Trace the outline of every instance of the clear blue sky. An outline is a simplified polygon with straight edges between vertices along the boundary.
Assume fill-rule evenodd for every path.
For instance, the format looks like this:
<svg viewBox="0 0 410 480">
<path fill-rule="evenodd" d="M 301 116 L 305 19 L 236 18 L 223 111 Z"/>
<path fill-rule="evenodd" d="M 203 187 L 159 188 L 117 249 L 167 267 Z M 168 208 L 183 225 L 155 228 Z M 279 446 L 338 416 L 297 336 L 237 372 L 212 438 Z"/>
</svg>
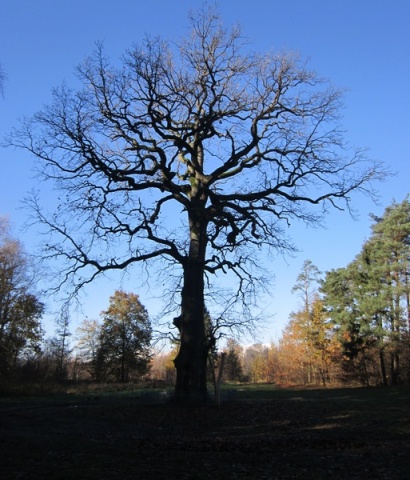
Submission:
<svg viewBox="0 0 410 480">
<path fill-rule="evenodd" d="M 354 198 L 359 220 L 355 222 L 346 214 L 335 212 L 329 215 L 325 229 L 308 230 L 302 225 L 293 225 L 289 232 L 300 251 L 293 259 L 272 258 L 270 268 L 277 278 L 267 299 L 268 327 L 262 339 L 266 341 L 277 337 L 288 320 L 289 313 L 298 307 L 298 299 L 290 292 L 305 259 L 310 259 L 322 271 L 345 266 L 354 258 L 370 231 L 369 212 L 380 214 L 393 199 L 400 201 L 409 193 L 410 129 L 410 0 L 290 0 L 286 2 L 273 0 L 221 0 L 216 2 L 226 24 L 239 23 L 256 51 L 291 49 L 310 59 L 310 66 L 338 86 L 346 89 L 343 125 L 346 130 L 346 138 L 353 146 L 369 147 L 369 156 L 382 161 L 398 174 L 379 187 L 381 203 L 378 207 L 365 198 Z M 4 98 L 0 98 L 0 138 L 17 124 L 18 117 L 29 116 L 49 101 L 51 89 L 64 81 L 69 85 L 77 85 L 73 68 L 94 50 L 95 41 L 102 41 L 113 62 L 128 48 L 141 41 L 145 34 L 160 35 L 168 39 L 179 39 L 188 29 L 187 11 L 200 5 L 198 0 L 156 0 L 152 2 L 129 0 L 3 0 L 0 12 L 0 62 L 8 78 L 4 86 Z M 0 149 L 0 215 L 8 215 L 18 236 L 30 251 L 37 242 L 34 231 L 22 232 L 20 228 L 28 215 L 19 209 L 21 201 L 36 184 L 32 171 L 33 160 L 25 152 Z M 121 285 L 114 281 L 89 288 L 83 314 L 94 319 L 107 305 L 109 295 Z M 133 280 L 125 280 L 124 288 L 140 294 L 142 301 L 153 314 L 157 310 L 156 301 Z M 74 322 L 81 320 L 82 313 Z"/>
</svg>

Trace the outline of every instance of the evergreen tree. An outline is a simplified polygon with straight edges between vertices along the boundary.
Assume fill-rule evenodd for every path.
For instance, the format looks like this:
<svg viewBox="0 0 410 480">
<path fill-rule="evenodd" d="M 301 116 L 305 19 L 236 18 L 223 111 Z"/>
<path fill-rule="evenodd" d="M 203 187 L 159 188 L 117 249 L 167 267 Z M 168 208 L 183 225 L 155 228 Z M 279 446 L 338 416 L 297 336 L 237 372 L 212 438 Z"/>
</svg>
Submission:
<svg viewBox="0 0 410 480">
<path fill-rule="evenodd" d="M 385 211 L 382 217 L 372 216 L 374 223 L 372 227 L 372 236 L 367 245 L 369 270 L 372 283 L 378 285 L 379 305 L 381 300 L 385 303 L 380 309 L 386 327 L 389 331 L 388 338 L 388 347 L 390 354 L 390 366 L 391 384 L 399 384 L 400 370 L 400 353 L 403 349 L 403 335 L 409 332 L 410 308 L 409 304 L 410 228 L 410 204 L 407 197 L 401 204 L 393 202 Z M 381 327 L 380 322 L 377 327 Z"/>
<path fill-rule="evenodd" d="M 393 202 L 385 211 L 382 217 L 372 216 L 374 222 L 370 239 L 365 242 L 360 253 L 346 268 L 328 272 L 322 286 L 325 304 L 329 314 L 336 325 L 345 356 L 352 361 L 359 360 L 358 365 L 362 371 L 362 376 L 368 383 L 369 377 L 367 370 L 368 352 L 376 349 L 379 357 L 379 375 L 383 383 L 387 385 L 388 379 L 386 363 L 386 351 L 390 357 L 390 382 L 397 385 L 400 375 L 400 355 L 405 349 L 408 354 L 408 348 L 404 341 L 409 332 L 409 270 L 410 248 L 410 205 L 407 198 L 400 204 Z"/>
<path fill-rule="evenodd" d="M 342 366 L 347 376 L 347 380 L 357 379 L 361 382 L 367 384 L 369 381 L 367 373 L 366 357 L 366 353 L 371 341 L 369 338 L 369 327 L 367 319 L 362 313 L 360 304 L 357 299 L 357 294 L 358 290 L 357 283 L 356 267 L 355 263 L 351 263 L 345 268 L 341 268 L 327 272 L 324 280 L 321 286 L 321 291 L 323 294 L 323 301 L 327 314 L 331 321 L 334 327 L 335 333 L 341 345 L 344 360 Z"/>
<path fill-rule="evenodd" d="M 298 292 L 303 300 L 303 305 L 306 312 L 308 311 L 311 303 L 312 297 L 316 294 L 317 290 L 316 286 L 320 279 L 320 275 L 321 273 L 317 267 L 313 264 L 311 260 L 306 260 L 302 266 L 302 270 L 299 274 L 297 278 L 297 282 L 292 289 L 292 293 Z"/>
</svg>

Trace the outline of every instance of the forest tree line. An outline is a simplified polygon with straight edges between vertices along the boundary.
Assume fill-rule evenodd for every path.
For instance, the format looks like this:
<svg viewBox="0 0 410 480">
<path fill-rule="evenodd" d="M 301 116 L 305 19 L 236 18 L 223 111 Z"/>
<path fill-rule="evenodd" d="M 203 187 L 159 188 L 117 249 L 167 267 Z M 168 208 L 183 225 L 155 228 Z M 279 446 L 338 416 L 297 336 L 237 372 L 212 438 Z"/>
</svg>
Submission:
<svg viewBox="0 0 410 480">
<path fill-rule="evenodd" d="M 227 338 L 224 347 L 216 345 L 209 356 L 209 381 L 222 365 L 221 379 L 226 382 L 269 382 L 281 384 L 330 385 L 344 384 L 367 385 L 396 385 L 410 382 L 410 203 L 407 197 L 403 202 L 390 204 L 381 217 L 373 216 L 370 235 L 354 259 L 345 267 L 323 273 L 309 260 L 305 261 L 293 289 L 300 299 L 300 306 L 291 315 L 280 339 L 269 345 L 257 344 L 245 347 L 233 338 Z M 41 321 L 46 308 L 36 292 L 37 278 L 20 242 L 10 236 L 7 222 L 3 219 L 0 223 L 0 379 L 3 385 L 8 382 L 85 380 L 95 382 L 126 382 L 147 379 L 172 384 L 175 380 L 174 359 L 178 351 L 177 343 L 170 352 L 162 353 L 153 349 L 153 336 L 150 318 L 138 295 L 117 290 L 110 298 L 108 308 L 101 313 L 101 321 L 85 319 L 75 332 L 71 332 L 69 310 L 63 308 L 56 321 L 56 334 L 50 339 L 45 339 Z"/>
</svg>

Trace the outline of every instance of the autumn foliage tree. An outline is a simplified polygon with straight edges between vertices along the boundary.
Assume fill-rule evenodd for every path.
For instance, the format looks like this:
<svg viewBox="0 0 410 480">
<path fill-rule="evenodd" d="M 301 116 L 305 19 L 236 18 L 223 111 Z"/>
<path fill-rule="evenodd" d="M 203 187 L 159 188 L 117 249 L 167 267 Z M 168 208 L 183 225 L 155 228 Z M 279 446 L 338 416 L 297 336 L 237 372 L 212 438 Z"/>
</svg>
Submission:
<svg viewBox="0 0 410 480">
<path fill-rule="evenodd" d="M 293 355 L 293 359 L 289 361 L 298 363 L 301 374 L 301 378 L 305 384 L 321 384 L 325 385 L 330 381 L 329 368 L 333 360 L 333 356 L 338 349 L 333 338 L 333 324 L 330 323 L 325 311 L 324 305 L 317 294 L 309 306 L 308 310 L 303 309 L 292 314 L 289 322 L 283 333 L 281 341 L 281 347 L 289 350 Z"/>
<path fill-rule="evenodd" d="M 342 94 L 313 72 L 293 53 L 252 53 L 239 28 L 225 29 L 213 9 L 193 13 L 190 17 L 192 31 L 180 42 L 169 43 L 159 38 L 149 38 L 126 54 L 120 67 L 112 66 L 101 48 L 78 68 L 78 75 L 84 89 L 75 92 L 64 86 L 53 91 L 53 101 L 11 136 L 9 144 L 28 149 L 37 159 L 41 175 L 62 191 L 54 214 L 49 214 L 35 198 L 31 204 L 39 220 L 52 233 L 44 257 L 63 259 L 60 279 L 72 281 L 76 290 L 99 275 L 156 260 L 164 261 L 181 280 L 180 314 L 173 320 L 181 340 L 175 363 L 177 373 L 176 396 L 202 401 L 206 400 L 206 367 L 209 347 L 205 329 L 205 294 L 220 275 L 230 274 L 234 297 L 249 306 L 259 275 L 255 254 L 263 247 L 284 252 L 291 248 L 282 227 L 297 219 L 315 225 L 330 207 L 347 208 L 353 192 L 371 193 L 371 182 L 385 176 L 378 166 L 367 162 L 360 153 L 347 151 L 337 122 Z"/>
<path fill-rule="evenodd" d="M 277 363 L 275 376 L 276 380 L 282 383 L 317 384 L 325 385 L 333 379 L 330 371 L 332 363 L 338 360 L 339 347 L 334 335 L 333 326 L 326 312 L 318 290 L 321 279 L 319 270 L 309 259 L 303 263 L 302 269 L 291 292 L 298 294 L 301 300 L 301 304 L 299 309 L 291 313 L 289 321 L 284 330 L 281 338 L 273 353 Z"/>
</svg>

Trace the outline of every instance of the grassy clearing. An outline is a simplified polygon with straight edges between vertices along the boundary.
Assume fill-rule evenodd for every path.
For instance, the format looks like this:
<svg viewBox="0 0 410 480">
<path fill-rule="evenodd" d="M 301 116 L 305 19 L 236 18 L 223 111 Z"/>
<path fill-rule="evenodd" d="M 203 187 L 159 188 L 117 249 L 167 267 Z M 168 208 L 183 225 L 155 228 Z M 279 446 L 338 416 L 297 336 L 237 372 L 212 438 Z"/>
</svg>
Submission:
<svg viewBox="0 0 410 480">
<path fill-rule="evenodd" d="M 21 391 L 10 394 L 0 394 L 0 405 L 15 404 L 40 404 L 51 405 L 55 404 L 112 403 L 134 403 L 152 404 L 167 403 L 173 393 L 173 387 L 154 388 L 135 384 L 68 384 L 59 386 L 51 390 L 36 389 L 26 392 Z M 285 387 L 264 383 L 254 384 L 226 384 L 222 386 L 221 395 L 223 402 L 242 401 L 297 400 L 308 400 L 363 401 L 389 405 L 393 403 L 402 405 L 407 403 L 410 407 L 410 387 L 398 387 L 394 388 L 374 387 L 365 388 L 361 387 L 339 387 L 335 388 L 305 387 Z M 209 386 L 210 397 L 214 394 Z"/>
<path fill-rule="evenodd" d="M 331 388 L 309 387 L 285 387 L 269 384 L 232 384 L 223 386 L 223 392 L 228 399 L 257 401 L 258 400 L 282 400 L 298 398 L 306 400 L 336 400 L 369 401 L 386 402 L 384 403 L 396 402 L 410 405 L 410 387 L 406 386 L 396 387 L 370 387 L 366 388 L 362 387 L 337 387 Z"/>
<path fill-rule="evenodd" d="M 2 478 L 9 479 L 23 478 L 84 479 L 197 479 L 322 479 L 407 479 L 410 466 L 410 392 L 408 388 L 387 389 L 369 388 L 301 389 L 258 385 L 228 385 L 224 387 L 225 400 L 220 407 L 184 408 L 156 401 L 162 393 L 161 389 L 136 388 L 127 390 L 91 391 L 71 390 L 67 393 L 44 396 L 10 397 L 0 399 L 0 463 L 2 467 Z"/>
</svg>

